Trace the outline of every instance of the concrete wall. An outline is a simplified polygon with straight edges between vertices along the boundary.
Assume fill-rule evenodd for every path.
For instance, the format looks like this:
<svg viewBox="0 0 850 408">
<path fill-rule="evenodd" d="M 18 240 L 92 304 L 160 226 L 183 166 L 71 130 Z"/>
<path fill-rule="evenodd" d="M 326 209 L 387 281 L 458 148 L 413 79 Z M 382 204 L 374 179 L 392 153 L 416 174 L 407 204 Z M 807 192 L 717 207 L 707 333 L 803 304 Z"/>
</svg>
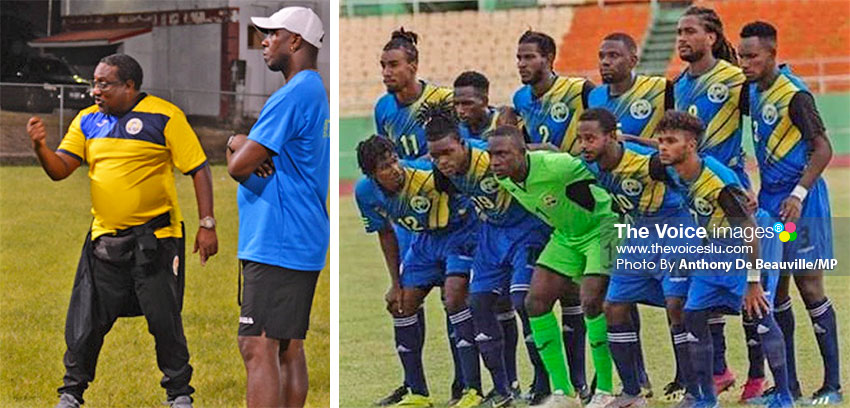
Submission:
<svg viewBox="0 0 850 408">
<path fill-rule="evenodd" d="M 154 27 L 152 32 L 128 39 L 118 50 L 132 56 L 139 61 L 144 73 L 143 89 L 157 95 L 171 100 L 188 114 L 215 116 L 219 114 L 219 96 L 211 92 L 220 90 L 221 27 L 218 23 L 203 25 Z M 182 91 L 190 90 L 198 92 Z"/>
<path fill-rule="evenodd" d="M 325 33 L 324 44 L 318 55 L 318 68 L 329 95 L 330 73 L 330 42 L 336 40 L 335 33 L 330 33 L 330 5 L 328 1 L 286 1 L 264 0 L 230 0 L 229 7 L 239 7 L 239 58 L 246 61 L 246 77 L 245 92 L 254 93 L 271 94 L 285 84 L 281 72 L 273 72 L 268 69 L 262 57 L 262 49 L 248 49 L 248 28 L 251 24 L 250 17 L 255 16 L 269 16 L 281 8 L 288 6 L 301 6 L 313 9 L 323 22 Z M 254 111 L 258 113 L 262 106 L 263 98 L 245 98 L 245 110 L 249 112 Z"/>
</svg>

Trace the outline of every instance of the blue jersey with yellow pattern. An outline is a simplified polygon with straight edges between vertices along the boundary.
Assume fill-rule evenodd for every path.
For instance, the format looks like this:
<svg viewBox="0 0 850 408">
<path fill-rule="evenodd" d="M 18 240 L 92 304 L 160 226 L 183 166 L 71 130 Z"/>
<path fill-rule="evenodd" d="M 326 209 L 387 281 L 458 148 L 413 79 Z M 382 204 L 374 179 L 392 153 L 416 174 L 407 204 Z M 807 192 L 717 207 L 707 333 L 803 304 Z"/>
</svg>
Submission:
<svg viewBox="0 0 850 408">
<path fill-rule="evenodd" d="M 467 140 L 469 159 L 469 168 L 465 174 L 449 177 L 453 185 L 464 195 L 470 198 L 475 206 L 481 219 L 494 225 L 507 226 L 515 225 L 527 219 L 537 219 L 529 213 L 518 202 L 514 201 L 509 193 L 501 187 L 490 169 L 490 156 L 486 149 L 486 143 L 478 140 Z M 546 228 L 542 221 L 540 226 Z"/>
<path fill-rule="evenodd" d="M 708 234 L 708 240 L 721 245 L 740 245 L 742 242 L 740 238 L 718 235 L 723 233 L 730 234 L 725 228 L 737 226 L 733 219 L 746 217 L 745 203 L 747 199 L 747 194 L 734 171 L 729 168 L 716 159 L 710 156 L 703 156 L 702 161 L 702 169 L 694 181 L 686 182 L 679 177 L 671 167 L 667 167 L 667 173 L 682 190 L 686 197 L 688 208 L 698 226 L 704 227 Z"/>
<path fill-rule="evenodd" d="M 801 131 L 792 121 L 790 110 L 791 101 L 799 92 L 810 92 L 802 80 L 793 74 L 787 66 L 782 66 L 778 77 L 768 89 L 760 91 L 755 83 L 750 84 L 749 104 L 752 115 L 753 136 L 755 144 L 755 152 L 758 162 L 762 185 L 796 185 L 803 173 L 808 162 L 808 146 Z"/>
<path fill-rule="evenodd" d="M 742 147 L 742 116 L 748 112 L 745 83 L 746 78 L 740 68 L 724 60 L 717 60 L 717 64 L 708 71 L 698 76 L 691 75 L 686 71 L 679 76 L 674 85 L 676 110 L 687 112 L 701 119 L 707 129 L 699 147 L 699 152 L 704 155 L 710 155 L 735 171 L 745 188 L 749 188 L 749 180 L 744 170 L 745 156 Z"/>
<path fill-rule="evenodd" d="M 439 87 L 421 80 L 422 90 L 418 98 L 410 104 L 403 105 L 398 102 L 394 93 L 388 93 L 382 96 L 376 103 L 374 112 L 377 134 L 388 138 L 395 144 L 397 153 L 401 159 L 415 159 L 427 155 L 427 144 L 424 127 L 419 118 L 420 111 L 426 103 L 431 104 L 437 104 L 451 100 L 453 92 L 450 88 Z"/>
<path fill-rule="evenodd" d="M 401 166 L 405 174 L 404 186 L 399 193 L 392 195 L 383 190 L 373 178 L 365 177 L 359 180 L 355 188 L 355 198 L 360 211 L 366 232 L 374 232 L 385 228 L 390 220 L 403 228 L 415 232 L 451 231 L 463 223 L 474 209 L 465 197 L 445 191 L 437 185 L 433 168 L 430 162 L 422 160 L 415 161 L 401 161 Z"/>
<path fill-rule="evenodd" d="M 614 96 L 610 95 L 610 85 L 604 84 L 595 88 L 589 93 L 588 102 L 588 108 L 603 108 L 609 110 L 617 118 L 619 131 L 623 134 L 632 135 L 647 138 L 651 138 L 658 123 L 666 110 L 673 108 L 672 86 L 666 78 L 653 76 L 637 75 L 631 88 L 621 95 Z"/>
<path fill-rule="evenodd" d="M 636 143 L 626 142 L 621 144 L 623 151 L 621 160 L 614 169 L 607 171 L 601 169 L 597 162 L 587 163 L 588 170 L 596 176 L 598 185 L 604 188 L 612 195 L 622 214 L 626 215 L 628 221 L 645 217 L 670 217 L 688 215 L 682 195 L 675 189 L 670 187 L 665 183 L 666 175 L 665 166 L 660 162 L 657 150 Z"/>
<path fill-rule="evenodd" d="M 531 85 L 525 85 L 515 92 L 513 99 L 514 108 L 524 123 L 529 143 L 549 143 L 555 146 L 561 151 L 568 152 L 574 155 L 578 155 L 581 149 L 577 139 L 577 128 L 578 118 L 587 106 L 587 97 L 593 86 L 587 79 L 574 77 L 557 77 L 550 89 L 538 98 L 534 96 Z"/>
<path fill-rule="evenodd" d="M 458 124 L 458 130 L 460 137 L 466 140 L 473 139 L 486 141 L 488 132 L 496 128 L 500 113 L 495 107 L 488 107 L 487 125 L 481 129 L 475 130 L 471 129 L 466 122 L 462 121 Z"/>
</svg>

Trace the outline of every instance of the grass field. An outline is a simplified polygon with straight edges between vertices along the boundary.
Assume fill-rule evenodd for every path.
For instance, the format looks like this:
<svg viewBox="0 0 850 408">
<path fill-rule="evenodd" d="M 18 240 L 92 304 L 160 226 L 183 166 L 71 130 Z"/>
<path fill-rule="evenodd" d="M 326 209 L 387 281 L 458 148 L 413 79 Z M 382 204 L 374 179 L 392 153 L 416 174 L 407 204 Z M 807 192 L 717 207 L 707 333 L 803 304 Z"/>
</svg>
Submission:
<svg viewBox="0 0 850 408">
<path fill-rule="evenodd" d="M 80 249 L 91 219 L 87 168 L 81 168 L 67 180 L 55 184 L 37 167 L 0 167 L 0 293 L 0 407 L 52 407 L 57 402 L 56 389 L 63 382 L 64 323 Z M 194 396 L 197 407 L 244 407 L 245 371 L 235 342 L 238 322 L 236 253 L 237 228 L 236 183 L 229 178 L 224 167 L 214 165 L 213 172 L 219 253 L 202 268 L 191 249 L 197 227 L 197 210 L 191 178 L 178 176 L 179 201 L 186 220 L 187 242 L 187 273 L 183 317 L 194 373 L 192 384 L 197 390 Z M 96 379 L 85 394 L 86 407 L 155 407 L 165 400 L 165 391 L 158 385 L 161 375 L 156 366 L 153 337 L 149 334 L 143 317 L 119 319 L 107 337 L 100 356 Z M 312 311 L 311 327 L 305 344 L 310 378 L 307 406 L 324 407 L 329 406 L 329 272 L 322 271 Z"/>
<path fill-rule="evenodd" d="M 340 284 L 340 405 L 344 407 L 363 407 L 401 384 L 402 373 L 394 347 L 391 321 L 384 309 L 383 297 L 389 281 L 376 237 L 365 234 L 353 199 L 347 195 L 340 201 L 340 257 L 341 261 Z M 848 253 L 850 205 L 850 168 L 828 169 L 826 176 L 830 189 L 834 222 L 834 244 L 839 263 L 838 270 L 826 280 L 828 294 L 836 306 L 840 336 L 842 378 L 846 387 L 850 376 L 850 277 L 850 257 Z M 438 406 L 444 406 L 448 399 L 452 371 L 451 360 L 446 339 L 445 319 L 438 295 L 432 294 L 427 301 L 427 337 L 424 355 L 426 374 L 433 399 Z M 672 348 L 662 309 L 642 307 L 642 337 L 649 373 L 657 393 L 673 376 Z M 796 339 L 799 377 L 806 395 L 821 385 L 822 378 L 821 360 L 809 319 L 795 289 L 792 289 L 797 326 Z M 744 337 L 739 318 L 731 317 L 727 321 L 727 358 L 741 385 L 746 375 L 747 364 Z M 524 345 L 519 345 L 520 381 L 524 391 L 531 380 L 531 372 Z M 736 387 L 734 391 L 721 394 L 723 406 L 734 407 L 741 390 Z M 651 407 L 666 406 L 656 400 L 651 402 Z M 486 383 L 490 376 L 485 372 L 481 372 Z M 588 374 L 593 373 L 588 357 Z"/>
</svg>

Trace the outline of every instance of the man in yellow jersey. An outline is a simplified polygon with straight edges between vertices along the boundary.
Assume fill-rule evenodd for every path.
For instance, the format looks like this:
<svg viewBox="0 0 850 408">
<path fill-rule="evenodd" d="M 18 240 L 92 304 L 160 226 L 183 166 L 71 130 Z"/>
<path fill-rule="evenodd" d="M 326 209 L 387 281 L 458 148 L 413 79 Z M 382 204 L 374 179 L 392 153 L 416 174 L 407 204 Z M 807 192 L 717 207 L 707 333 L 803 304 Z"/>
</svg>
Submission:
<svg viewBox="0 0 850 408">
<path fill-rule="evenodd" d="M 165 100 L 140 92 L 143 75 L 140 65 L 129 55 L 115 54 L 103 58 L 95 68 L 92 92 L 96 104 L 79 112 L 56 151 L 47 148 L 45 126 L 39 117 L 31 117 L 26 127 L 35 152 L 47 175 L 55 181 L 69 177 L 85 160 L 89 166 L 93 221 L 85 242 L 76 274 L 66 321 L 65 335 L 67 348 L 63 361 L 66 369 L 57 408 L 79 407 L 84 402 L 83 393 L 94 378 L 97 360 L 104 337 L 118 317 L 144 315 L 155 339 L 157 363 L 163 374 L 161 382 L 171 407 L 192 407 L 191 366 L 181 318 L 185 273 L 183 218 L 177 203 L 174 168 L 193 178 L 200 220 L 194 248 L 202 265 L 217 251 L 211 175 L 203 149 L 181 110 Z"/>
</svg>

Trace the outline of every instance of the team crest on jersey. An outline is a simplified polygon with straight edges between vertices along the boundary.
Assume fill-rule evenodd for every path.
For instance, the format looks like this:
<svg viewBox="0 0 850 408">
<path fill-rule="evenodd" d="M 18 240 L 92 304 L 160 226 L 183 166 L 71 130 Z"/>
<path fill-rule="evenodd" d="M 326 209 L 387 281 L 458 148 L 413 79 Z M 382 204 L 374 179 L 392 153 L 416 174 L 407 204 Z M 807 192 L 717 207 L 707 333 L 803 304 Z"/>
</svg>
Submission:
<svg viewBox="0 0 850 408">
<path fill-rule="evenodd" d="M 772 125 L 775 124 L 778 118 L 778 111 L 775 105 L 771 104 L 766 104 L 762 109 L 761 113 L 761 117 L 762 121 L 768 125 Z"/>
<path fill-rule="evenodd" d="M 416 195 L 410 199 L 410 206 L 416 213 L 423 214 L 427 213 L 431 209 L 431 204 L 430 200 L 423 196 Z"/>
<path fill-rule="evenodd" d="M 641 182 L 637 180 L 630 178 L 626 178 L 621 181 L 621 187 L 626 194 L 630 196 L 638 196 L 643 190 L 643 186 Z"/>
<path fill-rule="evenodd" d="M 125 127 L 125 131 L 131 135 L 135 135 L 139 133 L 143 129 L 143 125 L 142 121 L 138 118 L 132 118 L 126 123 Z"/>
<path fill-rule="evenodd" d="M 492 194 L 498 192 L 498 182 L 494 176 L 484 178 L 480 183 L 479 186 L 482 191 L 487 194 Z"/>
<path fill-rule="evenodd" d="M 568 107 L 565 103 L 561 102 L 556 102 L 558 103 L 553 104 L 550 110 L 550 115 L 553 120 L 558 123 L 561 123 L 567 120 L 568 116 L 569 118 L 570 111 Z"/>
<path fill-rule="evenodd" d="M 708 89 L 707 94 L 708 99 L 713 103 L 723 103 L 728 99 L 729 95 L 729 90 L 728 86 L 722 83 L 716 83 L 711 85 Z"/>
<path fill-rule="evenodd" d="M 704 216 L 709 216 L 713 213 L 714 209 L 712 205 L 709 201 L 704 199 L 700 197 L 694 198 L 694 208 L 699 215 Z"/>
<path fill-rule="evenodd" d="M 642 120 L 650 116 L 652 112 L 652 107 L 649 101 L 645 99 L 639 99 L 630 104 L 630 114 L 633 118 L 638 120 Z"/>
<path fill-rule="evenodd" d="M 693 104 L 688 107 L 688 114 L 689 114 L 693 116 L 698 117 L 698 109 L 696 105 L 694 104 Z"/>
<path fill-rule="evenodd" d="M 557 204 L 557 200 L 553 195 L 549 194 L 546 195 L 542 197 L 542 202 L 544 206 L 549 208 L 553 207 Z"/>
</svg>

